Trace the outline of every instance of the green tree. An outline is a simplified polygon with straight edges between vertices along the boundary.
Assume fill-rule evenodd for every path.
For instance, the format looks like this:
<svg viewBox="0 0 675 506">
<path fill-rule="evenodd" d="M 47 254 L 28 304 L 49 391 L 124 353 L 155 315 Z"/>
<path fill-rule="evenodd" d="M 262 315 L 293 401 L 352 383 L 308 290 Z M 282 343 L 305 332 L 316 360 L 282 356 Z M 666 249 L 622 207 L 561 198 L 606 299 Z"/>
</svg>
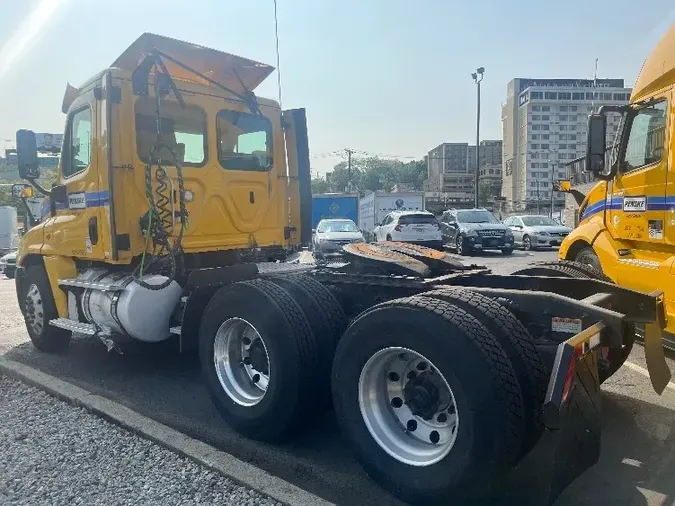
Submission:
<svg viewBox="0 0 675 506">
<path fill-rule="evenodd" d="M 484 180 L 479 182 L 478 200 L 480 206 L 486 206 L 494 202 L 494 198 L 500 195 L 501 191 L 501 187 L 499 181 Z"/>
<path fill-rule="evenodd" d="M 381 190 L 390 192 L 394 185 L 403 183 L 409 185 L 415 190 L 422 190 L 423 182 L 427 176 L 427 160 L 419 160 L 406 163 L 399 160 L 387 159 L 376 157 L 352 157 L 351 180 L 354 187 L 362 191 L 368 190 L 373 191 Z M 330 178 L 330 189 L 337 192 L 345 190 L 349 177 L 347 167 L 347 162 L 342 161 L 335 166 Z"/>
<path fill-rule="evenodd" d="M 329 187 L 327 181 L 321 178 L 312 178 L 311 183 L 312 193 L 315 194 L 327 193 L 329 191 Z"/>
</svg>

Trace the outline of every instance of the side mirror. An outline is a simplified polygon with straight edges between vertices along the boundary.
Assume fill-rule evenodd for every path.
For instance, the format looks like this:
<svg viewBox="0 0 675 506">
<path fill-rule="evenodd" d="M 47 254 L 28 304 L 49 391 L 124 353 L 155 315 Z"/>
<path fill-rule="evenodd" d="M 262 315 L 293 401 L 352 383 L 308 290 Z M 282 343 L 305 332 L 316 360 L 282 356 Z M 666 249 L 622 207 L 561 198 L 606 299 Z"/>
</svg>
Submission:
<svg viewBox="0 0 675 506">
<path fill-rule="evenodd" d="M 587 140 L 586 169 L 588 172 L 599 173 L 605 172 L 606 135 L 607 120 L 605 114 L 592 114 L 589 118 L 588 123 Z"/>
<path fill-rule="evenodd" d="M 34 196 L 33 191 L 33 186 L 26 184 L 13 184 L 11 190 L 12 196 L 15 198 L 31 198 Z"/>
<path fill-rule="evenodd" d="M 313 228 L 312 230 L 312 234 L 315 234 L 316 233 L 316 229 Z"/>
<path fill-rule="evenodd" d="M 38 159 L 37 146 L 35 134 L 32 130 L 22 130 L 17 131 L 16 137 L 17 155 L 18 169 L 20 177 L 24 179 L 37 179 L 40 175 Z"/>
<path fill-rule="evenodd" d="M 51 201 L 55 203 L 67 203 L 67 187 L 64 185 L 55 185 L 51 190 Z"/>
</svg>

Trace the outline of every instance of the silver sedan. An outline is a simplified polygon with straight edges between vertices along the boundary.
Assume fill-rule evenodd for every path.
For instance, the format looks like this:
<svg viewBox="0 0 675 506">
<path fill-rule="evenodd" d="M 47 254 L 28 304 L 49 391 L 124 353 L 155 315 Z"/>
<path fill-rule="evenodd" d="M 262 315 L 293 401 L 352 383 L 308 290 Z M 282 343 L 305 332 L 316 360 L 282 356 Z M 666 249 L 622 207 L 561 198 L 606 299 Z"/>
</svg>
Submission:
<svg viewBox="0 0 675 506">
<path fill-rule="evenodd" d="M 323 258 L 329 256 L 337 256 L 342 254 L 342 247 L 347 244 L 358 242 L 366 242 L 363 234 L 356 224 L 352 220 L 346 219 L 326 219 L 319 222 L 314 233 L 312 244 L 315 258 Z"/>
<path fill-rule="evenodd" d="M 561 225 L 554 220 L 546 216 L 526 215 L 524 216 L 513 216 L 504 221 L 504 224 L 508 225 L 513 233 L 515 245 L 523 248 L 526 250 L 532 250 L 544 247 L 555 247 L 559 246 L 567 235 L 571 232 L 571 228 Z"/>
</svg>

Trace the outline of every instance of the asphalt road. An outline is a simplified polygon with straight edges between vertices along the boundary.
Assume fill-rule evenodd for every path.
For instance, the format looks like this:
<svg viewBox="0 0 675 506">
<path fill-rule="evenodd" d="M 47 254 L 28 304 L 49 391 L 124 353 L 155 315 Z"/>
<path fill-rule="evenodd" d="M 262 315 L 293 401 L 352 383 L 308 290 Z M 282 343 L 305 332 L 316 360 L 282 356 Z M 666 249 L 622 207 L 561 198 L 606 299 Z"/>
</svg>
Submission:
<svg viewBox="0 0 675 506">
<path fill-rule="evenodd" d="M 200 381 L 198 364 L 195 355 L 109 354 L 101 343 L 91 338 L 75 339 L 68 354 L 55 356 L 38 353 L 30 344 L 16 303 L 13 282 L 0 279 L 0 354 L 37 368 L 96 393 L 106 395 L 150 417 L 231 453 L 314 493 L 339 504 L 400 504 L 370 480 L 355 461 L 338 432 L 332 414 L 325 415 L 314 429 L 287 443 L 273 446 L 251 441 L 237 435 L 222 422 Z M 659 397 L 652 391 L 648 378 L 643 375 L 645 364 L 642 347 L 636 345 L 629 360 L 632 365 L 623 368 L 603 386 L 604 430 L 600 462 L 572 484 L 556 502 L 556 506 L 596 506 L 600 504 L 619 504 L 629 506 L 675 506 L 675 385 Z M 486 265 L 498 273 L 507 273 L 536 260 L 555 259 L 555 252 L 528 253 L 517 251 L 511 256 L 488 252 L 464 260 Z M 671 354 L 667 361 L 675 373 L 675 355 Z"/>
</svg>

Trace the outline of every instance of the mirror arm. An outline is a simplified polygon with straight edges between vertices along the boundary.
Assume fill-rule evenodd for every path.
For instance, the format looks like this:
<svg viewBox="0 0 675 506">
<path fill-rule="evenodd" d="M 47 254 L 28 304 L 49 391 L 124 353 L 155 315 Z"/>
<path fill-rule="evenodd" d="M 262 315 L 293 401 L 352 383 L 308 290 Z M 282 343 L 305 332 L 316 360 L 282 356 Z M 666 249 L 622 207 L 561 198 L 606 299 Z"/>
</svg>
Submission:
<svg viewBox="0 0 675 506">
<path fill-rule="evenodd" d="M 35 179 L 31 178 L 26 178 L 35 188 L 43 194 L 47 196 L 51 196 L 51 191 L 48 190 L 41 186 Z"/>
</svg>

